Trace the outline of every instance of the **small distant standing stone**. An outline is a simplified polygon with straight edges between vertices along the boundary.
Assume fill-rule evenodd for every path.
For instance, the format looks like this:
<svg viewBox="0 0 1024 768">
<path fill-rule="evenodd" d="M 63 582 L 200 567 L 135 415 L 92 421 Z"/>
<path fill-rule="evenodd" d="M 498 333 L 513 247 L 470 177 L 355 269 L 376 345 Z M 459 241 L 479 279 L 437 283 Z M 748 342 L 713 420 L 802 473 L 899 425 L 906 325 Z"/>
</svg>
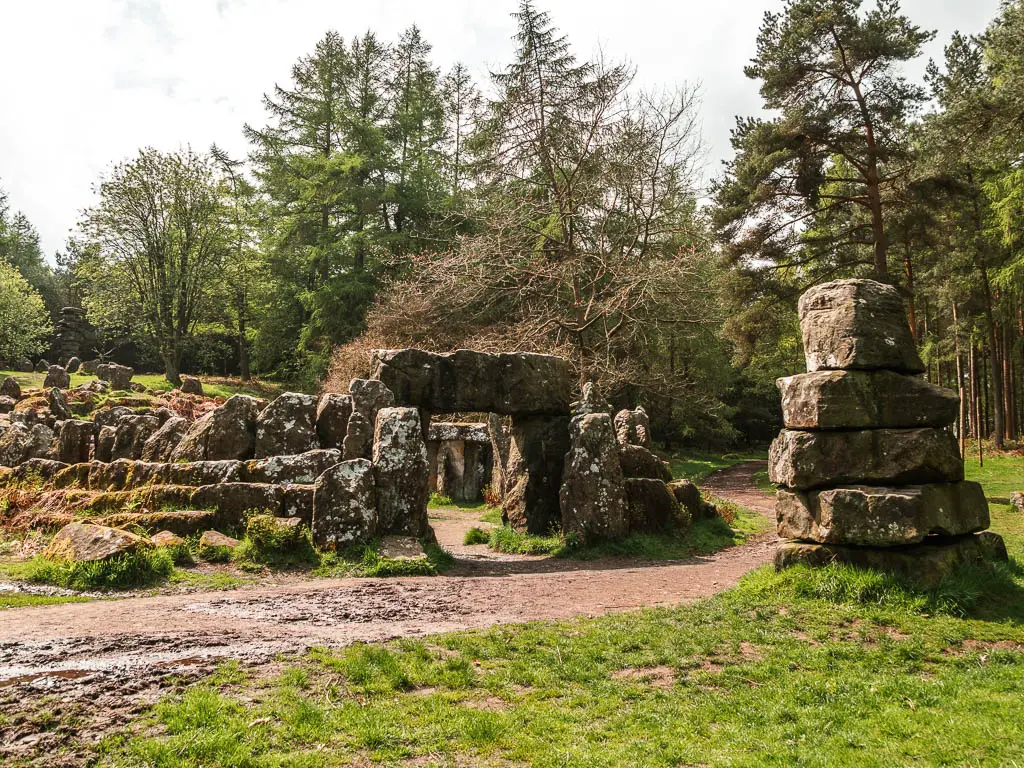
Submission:
<svg viewBox="0 0 1024 768">
<path fill-rule="evenodd" d="M 183 394 L 204 395 L 203 388 L 201 381 L 197 377 L 191 376 L 183 376 L 180 389 Z"/>
<path fill-rule="evenodd" d="M 1018 511 L 1024 512 L 1024 491 L 1018 491 L 1011 494 L 1010 499 L 1010 505 Z"/>
<path fill-rule="evenodd" d="M 9 376 L 0 383 L 0 395 L 10 397 L 16 400 L 21 399 L 21 387 L 13 376 Z"/>
<path fill-rule="evenodd" d="M 68 373 L 73 373 L 77 372 L 81 365 L 81 361 L 80 358 L 73 356 L 67 362 L 65 367 Z"/>
<path fill-rule="evenodd" d="M 60 366 L 53 365 L 48 367 L 43 386 L 45 388 L 50 388 L 57 387 L 61 389 L 67 389 L 70 385 L 70 377 L 66 369 Z"/>
</svg>

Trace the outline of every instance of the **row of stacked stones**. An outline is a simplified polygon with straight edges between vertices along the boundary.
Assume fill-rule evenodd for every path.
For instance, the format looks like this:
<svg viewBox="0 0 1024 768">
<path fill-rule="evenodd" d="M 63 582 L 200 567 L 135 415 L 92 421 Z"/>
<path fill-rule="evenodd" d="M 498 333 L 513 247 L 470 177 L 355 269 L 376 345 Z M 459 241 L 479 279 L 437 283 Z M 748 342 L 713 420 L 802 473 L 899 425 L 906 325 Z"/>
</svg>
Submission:
<svg viewBox="0 0 1024 768">
<path fill-rule="evenodd" d="M 958 413 L 958 395 L 921 379 L 924 368 L 909 328 L 900 295 L 895 288 L 870 280 L 839 280 L 813 287 L 799 299 L 799 316 L 808 373 L 780 379 L 784 428 L 770 447 L 769 478 L 779 486 L 776 504 L 779 537 L 785 539 L 777 550 L 776 565 L 780 568 L 800 562 L 816 565 L 834 561 L 910 574 L 924 581 L 936 581 L 957 564 L 975 558 L 1006 558 L 1001 539 L 993 533 L 982 533 L 989 525 L 989 508 L 979 483 L 966 482 L 957 441 L 950 427 Z"/>
<path fill-rule="evenodd" d="M 487 422 L 432 422 L 429 427 L 427 439 L 428 459 L 430 470 L 429 489 L 454 501 L 470 502 L 480 500 L 484 490 L 491 482 L 494 464 L 491 434 Z M 500 423 L 498 429 L 504 429 Z"/>
</svg>

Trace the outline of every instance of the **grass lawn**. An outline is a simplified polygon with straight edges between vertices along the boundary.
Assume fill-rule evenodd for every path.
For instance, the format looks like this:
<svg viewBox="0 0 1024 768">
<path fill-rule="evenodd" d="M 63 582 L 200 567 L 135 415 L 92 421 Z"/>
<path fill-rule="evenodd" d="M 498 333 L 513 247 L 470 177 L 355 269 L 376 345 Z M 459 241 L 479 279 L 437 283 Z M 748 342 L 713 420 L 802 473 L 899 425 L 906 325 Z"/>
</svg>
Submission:
<svg viewBox="0 0 1024 768">
<path fill-rule="evenodd" d="M 205 396 L 228 398 L 235 394 L 245 394 L 265 398 L 274 397 L 284 391 L 283 386 L 272 382 L 256 380 L 247 383 L 237 379 L 201 376 Z M 0 370 L 0 381 L 12 375 L 23 388 L 29 387 L 42 388 L 45 378 L 45 373 L 24 373 Z M 149 389 L 157 391 L 170 391 L 175 387 L 160 374 L 137 374 L 132 378 Z M 70 376 L 71 388 L 97 379 L 93 376 L 76 373 Z"/>
<path fill-rule="evenodd" d="M 1024 753 L 1024 572 L 1013 562 L 1009 568 L 967 570 L 928 593 L 882 575 L 835 567 L 814 571 L 800 568 L 777 574 L 765 567 L 748 575 L 737 588 L 692 605 L 553 623 L 536 623 L 307 653 L 268 673 L 227 664 L 224 672 L 163 700 L 127 734 L 104 742 L 101 764 L 113 766 L 405 766 L 766 766 L 1021 765 Z M 1011 556 L 1024 560 L 1024 517 L 1004 506 L 993 508 L 993 529 L 1005 535 Z M 986 488 L 995 501 L 1005 492 L 1002 485 L 1024 476 L 1024 459 L 1006 457 L 1005 463 L 986 460 Z"/>
<path fill-rule="evenodd" d="M 698 484 L 714 471 L 748 461 L 767 459 L 767 449 L 760 451 L 755 450 L 724 454 L 695 451 L 672 457 L 669 461 L 673 477 L 677 479 L 688 479 Z"/>
<path fill-rule="evenodd" d="M 83 602 L 89 599 L 85 597 L 40 595 L 10 592 L 0 591 L 0 610 L 75 602 Z"/>
</svg>

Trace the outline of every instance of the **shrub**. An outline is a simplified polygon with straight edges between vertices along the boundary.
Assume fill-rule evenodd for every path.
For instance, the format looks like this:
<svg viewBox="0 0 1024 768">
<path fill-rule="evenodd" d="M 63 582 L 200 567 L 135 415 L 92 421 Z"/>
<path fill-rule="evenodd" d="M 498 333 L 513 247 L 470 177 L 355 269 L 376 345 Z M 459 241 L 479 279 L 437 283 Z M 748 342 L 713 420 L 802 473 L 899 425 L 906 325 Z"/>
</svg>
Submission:
<svg viewBox="0 0 1024 768">
<path fill-rule="evenodd" d="M 67 560 L 59 561 L 51 560 L 38 556 L 27 564 L 25 576 L 28 580 L 78 590 L 97 590 L 130 588 L 151 585 L 169 576 L 174 567 L 173 556 L 164 548 L 142 550 L 98 561 L 79 562 Z"/>
<path fill-rule="evenodd" d="M 490 540 L 490 534 L 478 527 L 473 527 L 466 531 L 463 541 L 463 544 L 468 545 L 487 544 Z"/>
<path fill-rule="evenodd" d="M 448 496 L 433 492 L 430 497 L 428 504 L 429 507 L 450 507 L 454 505 L 453 500 Z"/>
<path fill-rule="evenodd" d="M 546 536 L 520 533 L 507 526 L 493 528 L 490 534 L 489 545 L 493 550 L 510 554 L 537 555 L 560 555 L 577 546 L 578 542 L 575 537 L 565 537 L 559 532 Z"/>
<path fill-rule="evenodd" d="M 317 563 L 319 559 L 311 540 L 311 533 L 308 527 L 302 524 L 293 527 L 282 525 L 274 516 L 267 514 L 259 514 L 249 518 L 244 538 L 234 553 L 234 560 L 273 565 L 284 565 L 306 563 Z"/>
</svg>

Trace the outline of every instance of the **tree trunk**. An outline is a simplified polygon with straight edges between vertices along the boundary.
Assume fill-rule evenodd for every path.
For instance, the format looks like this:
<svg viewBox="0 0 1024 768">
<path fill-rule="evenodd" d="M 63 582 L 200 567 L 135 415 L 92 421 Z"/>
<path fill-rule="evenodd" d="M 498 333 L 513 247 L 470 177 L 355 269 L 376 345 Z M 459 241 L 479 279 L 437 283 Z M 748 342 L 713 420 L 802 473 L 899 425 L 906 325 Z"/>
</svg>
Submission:
<svg viewBox="0 0 1024 768">
<path fill-rule="evenodd" d="M 952 303 L 954 340 L 956 360 L 956 370 L 957 390 L 959 397 L 958 422 L 958 434 L 960 445 L 960 457 L 965 458 L 965 443 L 966 439 L 965 424 L 965 394 L 963 382 L 962 359 L 959 338 L 959 331 L 957 306 L 955 300 Z"/>
<path fill-rule="evenodd" d="M 249 352 L 247 337 L 246 311 L 244 299 L 240 303 L 238 314 L 238 333 L 239 355 L 239 368 L 240 376 L 243 381 L 250 381 L 251 377 L 250 369 Z"/>
<path fill-rule="evenodd" d="M 915 289 L 913 267 L 911 257 L 911 252 L 908 237 L 905 241 L 904 256 L 904 265 L 907 282 L 908 300 L 907 304 L 908 308 L 908 320 L 913 338 L 918 339 L 916 318 L 915 297 L 914 293 Z M 954 316 L 955 314 L 955 303 L 954 305 Z"/>
</svg>

